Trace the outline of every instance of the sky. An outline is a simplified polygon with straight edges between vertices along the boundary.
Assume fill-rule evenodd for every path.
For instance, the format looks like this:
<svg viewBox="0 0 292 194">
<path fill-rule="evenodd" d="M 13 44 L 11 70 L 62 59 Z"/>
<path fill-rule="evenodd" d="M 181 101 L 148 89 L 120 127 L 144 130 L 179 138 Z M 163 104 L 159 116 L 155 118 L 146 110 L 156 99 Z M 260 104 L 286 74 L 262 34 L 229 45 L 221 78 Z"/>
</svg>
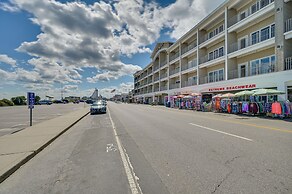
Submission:
<svg viewBox="0 0 292 194">
<path fill-rule="evenodd" d="M 157 42 L 170 41 L 174 42 L 220 5 L 224 0 L 108 0 L 101 1 L 93 0 L 0 0 L 0 99 L 22 95 L 26 96 L 26 92 L 34 92 L 43 98 L 47 95 L 54 96 L 56 100 L 61 98 L 61 91 L 66 96 L 90 96 L 95 88 L 99 89 L 100 94 L 106 97 L 110 97 L 115 94 L 127 92 L 133 88 L 133 74 L 146 66 L 151 62 L 150 55 Z M 115 93 L 110 92 L 115 89 Z"/>
</svg>

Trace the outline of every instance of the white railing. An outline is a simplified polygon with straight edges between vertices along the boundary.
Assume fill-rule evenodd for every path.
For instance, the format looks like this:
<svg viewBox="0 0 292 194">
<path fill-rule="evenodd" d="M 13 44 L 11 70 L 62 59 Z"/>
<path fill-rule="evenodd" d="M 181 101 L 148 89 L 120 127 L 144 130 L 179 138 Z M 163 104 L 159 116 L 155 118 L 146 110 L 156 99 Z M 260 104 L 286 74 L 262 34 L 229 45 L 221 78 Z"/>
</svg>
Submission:
<svg viewBox="0 0 292 194">
<path fill-rule="evenodd" d="M 165 61 L 162 61 L 160 67 L 162 67 L 166 65 L 167 64 L 167 60 L 163 60 Z"/>
<path fill-rule="evenodd" d="M 192 68 L 197 66 L 197 59 L 193 59 L 195 60 L 190 61 L 184 65 L 182 67 L 182 71 Z"/>
<path fill-rule="evenodd" d="M 182 54 L 183 54 L 191 50 L 197 46 L 197 44 L 198 43 L 194 42 L 192 43 L 187 46 L 183 48 L 182 49 Z"/>
<path fill-rule="evenodd" d="M 248 11 L 244 13 L 246 14 L 241 13 L 236 15 L 229 19 L 229 23 L 228 21 L 229 27 L 230 27 L 239 22 L 252 15 L 256 13 L 270 4 L 274 2 L 273 0 L 265 0 L 267 1 L 263 1 L 263 3 L 258 2 L 260 3 L 258 4 L 254 7 L 247 10 Z"/>
<path fill-rule="evenodd" d="M 185 87 L 197 85 L 197 80 L 188 80 L 190 81 L 186 81 L 182 82 L 182 87 Z"/>
<path fill-rule="evenodd" d="M 170 70 L 170 75 L 172 75 L 178 73 L 180 70 L 180 68 L 175 68 L 177 69 Z"/>
<path fill-rule="evenodd" d="M 161 86 L 160 91 L 162 91 L 167 90 L 167 86 Z"/>
<path fill-rule="evenodd" d="M 162 79 L 166 77 L 167 77 L 168 73 L 167 75 L 167 72 L 163 74 L 160 76 L 160 79 Z"/>
<path fill-rule="evenodd" d="M 285 66 L 284 70 L 292 70 L 292 57 L 289 57 L 285 59 Z"/>
<path fill-rule="evenodd" d="M 230 53 L 246 48 L 268 40 L 273 38 L 274 36 L 271 37 L 269 33 L 268 35 L 263 36 L 259 37 L 260 36 L 255 37 L 255 39 L 251 39 L 253 38 L 251 37 L 247 40 L 249 41 L 245 41 L 245 44 L 242 44 L 239 42 L 232 43 L 229 48 L 229 53 Z"/>
<path fill-rule="evenodd" d="M 154 66 L 154 71 L 153 72 L 159 69 L 159 68 L 158 64 L 157 66 Z"/>
<path fill-rule="evenodd" d="M 272 63 L 262 63 L 260 67 L 257 67 L 252 69 L 251 68 L 249 74 L 247 71 L 245 76 L 240 75 L 240 73 L 238 69 L 233 70 L 229 71 L 228 72 L 228 79 L 236 79 L 242 77 L 247 77 L 257 75 L 263 74 L 272 73 L 277 71 L 277 69 L 274 62 Z M 292 68 L 292 65 L 291 66 Z"/>
<path fill-rule="evenodd" d="M 179 52 L 175 53 L 174 55 L 170 56 L 170 60 L 168 61 L 172 61 L 179 57 Z"/>
<path fill-rule="evenodd" d="M 219 36 L 222 34 L 223 34 L 225 29 L 223 27 L 223 31 L 218 33 L 219 34 L 214 35 L 211 37 L 208 35 L 210 34 L 206 34 L 203 38 L 201 44 L 209 40 Z"/>
<path fill-rule="evenodd" d="M 170 84 L 170 89 L 173 89 L 181 87 L 180 86 L 180 84 L 178 83 L 174 84 Z"/>
<path fill-rule="evenodd" d="M 292 31 L 292 18 L 291 18 L 287 20 L 286 19 L 285 26 L 285 32 L 287 32 Z"/>
<path fill-rule="evenodd" d="M 205 56 L 200 58 L 200 64 L 202 64 L 216 59 L 224 56 L 225 55 L 225 51 L 222 52 L 224 53 L 219 54 L 218 52 L 218 56 L 211 55 L 213 56 L 209 57 L 209 55 L 205 55 Z"/>
</svg>

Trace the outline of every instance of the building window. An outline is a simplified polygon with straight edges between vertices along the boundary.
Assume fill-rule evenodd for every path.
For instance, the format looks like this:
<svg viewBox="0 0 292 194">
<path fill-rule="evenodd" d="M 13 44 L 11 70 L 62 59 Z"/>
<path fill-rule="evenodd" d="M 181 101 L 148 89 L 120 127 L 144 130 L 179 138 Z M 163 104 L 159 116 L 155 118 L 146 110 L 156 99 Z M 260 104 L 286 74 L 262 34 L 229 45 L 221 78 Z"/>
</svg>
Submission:
<svg viewBox="0 0 292 194">
<path fill-rule="evenodd" d="M 259 71 L 260 69 L 260 61 L 258 60 L 253 60 L 255 61 L 251 61 L 251 76 L 256 75 L 257 75 L 261 72 Z"/>
<path fill-rule="evenodd" d="M 220 69 L 220 70 L 213 71 L 208 73 L 208 81 L 209 83 L 214 82 L 216 82 L 224 80 L 224 69 Z"/>
<path fill-rule="evenodd" d="M 260 3 L 261 8 L 262 8 L 268 5 L 269 4 L 269 0 L 261 0 Z"/>
<path fill-rule="evenodd" d="M 224 26 L 222 24 L 219 28 L 219 33 L 223 32 L 224 28 Z"/>
<path fill-rule="evenodd" d="M 261 30 L 261 41 L 264 41 L 270 38 L 270 26 L 267 27 Z"/>
<path fill-rule="evenodd" d="M 209 62 L 211 60 L 213 60 L 213 52 L 210 52 L 208 58 Z"/>
<path fill-rule="evenodd" d="M 251 36 L 252 41 L 252 45 L 255 44 L 259 42 L 259 32 L 258 31 L 253 33 L 252 34 L 252 38 Z"/>
<path fill-rule="evenodd" d="M 246 18 L 247 16 L 247 11 L 245 11 L 241 13 L 240 16 L 240 20 L 242 20 Z"/>
<path fill-rule="evenodd" d="M 239 77 L 246 77 L 247 75 L 247 64 L 242 64 L 244 65 L 240 65 L 239 70 Z"/>
<path fill-rule="evenodd" d="M 241 49 L 246 48 L 247 44 L 246 46 L 246 38 L 242 38 L 241 40 L 240 38 L 240 43 L 239 48 Z"/>
<path fill-rule="evenodd" d="M 260 65 L 261 71 L 260 73 L 262 74 L 271 72 L 270 65 L 270 57 L 265 57 L 267 58 L 262 58 L 260 62 L 262 63 Z"/>
<path fill-rule="evenodd" d="M 220 48 L 219 49 L 219 57 L 223 56 L 224 54 L 224 48 L 222 47 Z"/>
<path fill-rule="evenodd" d="M 220 51 L 216 50 L 214 52 L 214 59 L 218 58 L 219 56 L 219 52 Z"/>
<path fill-rule="evenodd" d="M 271 27 L 271 37 L 275 37 L 275 24 L 272 24 Z"/>
<path fill-rule="evenodd" d="M 213 37 L 213 32 L 212 30 L 209 34 L 209 39 Z"/>
<path fill-rule="evenodd" d="M 251 6 L 251 14 L 252 14 L 258 11 L 259 9 L 259 2 L 256 3 Z"/>
</svg>

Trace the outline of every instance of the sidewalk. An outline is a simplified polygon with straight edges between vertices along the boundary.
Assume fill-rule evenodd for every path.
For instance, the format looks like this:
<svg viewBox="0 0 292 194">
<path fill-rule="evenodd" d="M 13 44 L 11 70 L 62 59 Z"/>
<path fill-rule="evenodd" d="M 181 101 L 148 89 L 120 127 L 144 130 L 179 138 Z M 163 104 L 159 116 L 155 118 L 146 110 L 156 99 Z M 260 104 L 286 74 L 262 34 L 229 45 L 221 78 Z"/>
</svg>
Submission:
<svg viewBox="0 0 292 194">
<path fill-rule="evenodd" d="M 7 177 L 17 170 L 20 166 L 27 162 L 48 145 L 52 142 L 59 136 L 80 120 L 89 113 L 88 107 L 83 109 L 69 113 L 65 115 L 49 120 L 43 122 L 27 128 L 19 132 L 12 134 L 5 135 L 0 137 L 0 183 L 4 181 Z"/>
</svg>

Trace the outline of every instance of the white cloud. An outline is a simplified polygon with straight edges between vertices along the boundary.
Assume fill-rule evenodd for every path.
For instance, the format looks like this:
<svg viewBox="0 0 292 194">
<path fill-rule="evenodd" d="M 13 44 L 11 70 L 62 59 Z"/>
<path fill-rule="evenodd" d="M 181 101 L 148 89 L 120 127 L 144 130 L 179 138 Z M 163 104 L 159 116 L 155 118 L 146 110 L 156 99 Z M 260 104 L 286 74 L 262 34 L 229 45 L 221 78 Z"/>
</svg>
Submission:
<svg viewBox="0 0 292 194">
<path fill-rule="evenodd" d="M 20 10 L 18 7 L 13 5 L 9 3 L 4 2 L 0 2 L 0 9 L 4 11 L 13 12 L 19 12 Z"/>
<path fill-rule="evenodd" d="M 4 54 L 0 54 L 0 64 L 1 62 L 11 65 L 12 67 L 16 67 L 16 60 L 15 60 Z"/>
<path fill-rule="evenodd" d="M 23 82 L 51 84 L 61 82 L 65 84 L 76 84 L 81 82 L 82 78 L 80 72 L 86 67 L 91 67 L 96 68 L 96 75 L 86 77 L 85 80 L 91 83 L 95 83 L 99 81 L 107 81 L 119 78 L 126 75 L 131 75 L 142 68 L 137 65 L 127 64 L 120 61 L 121 55 L 130 56 L 137 53 L 152 52 L 147 46 L 157 41 L 163 28 L 170 28 L 169 35 L 173 38 L 177 39 L 189 30 L 209 12 L 223 2 L 223 0 L 178 0 L 174 3 L 162 8 L 156 3 L 151 2 L 147 3 L 142 0 L 125 0 L 121 1 L 97 2 L 91 5 L 87 5 L 80 1 L 63 3 L 53 0 L 49 1 L 29 0 L 11 0 L 9 4 L 2 4 L 2 9 L 7 5 L 20 9 L 25 10 L 33 15 L 31 21 L 40 26 L 42 32 L 37 37 L 35 41 L 29 42 L 23 42 L 17 49 L 18 51 L 25 52 L 35 57 L 27 62 L 35 67 L 29 76 L 24 70 L 17 70 L 16 73 L 24 73 L 16 78 Z"/>
</svg>

